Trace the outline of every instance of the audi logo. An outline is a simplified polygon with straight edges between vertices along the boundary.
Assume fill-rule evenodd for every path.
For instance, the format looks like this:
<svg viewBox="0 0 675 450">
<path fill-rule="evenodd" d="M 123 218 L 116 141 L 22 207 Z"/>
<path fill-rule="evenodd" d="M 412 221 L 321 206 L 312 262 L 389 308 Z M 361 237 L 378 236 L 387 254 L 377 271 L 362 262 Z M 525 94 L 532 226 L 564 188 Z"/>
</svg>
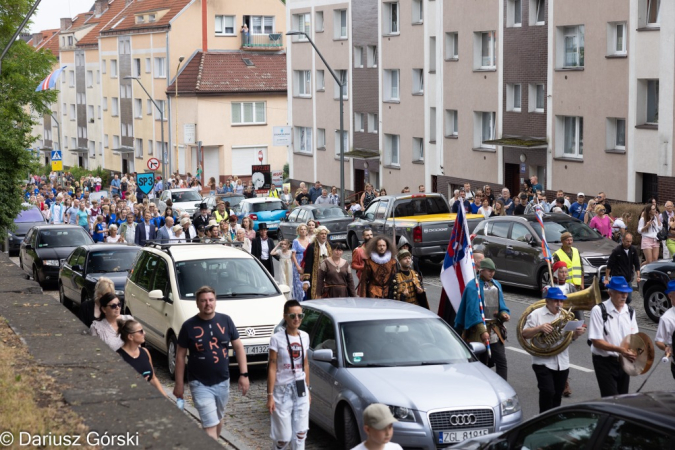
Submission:
<svg viewBox="0 0 675 450">
<path fill-rule="evenodd" d="M 246 328 L 245 332 L 247 336 L 252 337 L 256 335 L 256 332 L 254 328 Z"/>
<path fill-rule="evenodd" d="M 475 424 L 477 421 L 475 414 L 455 414 L 450 417 L 450 423 L 454 426 L 471 425 Z"/>
</svg>

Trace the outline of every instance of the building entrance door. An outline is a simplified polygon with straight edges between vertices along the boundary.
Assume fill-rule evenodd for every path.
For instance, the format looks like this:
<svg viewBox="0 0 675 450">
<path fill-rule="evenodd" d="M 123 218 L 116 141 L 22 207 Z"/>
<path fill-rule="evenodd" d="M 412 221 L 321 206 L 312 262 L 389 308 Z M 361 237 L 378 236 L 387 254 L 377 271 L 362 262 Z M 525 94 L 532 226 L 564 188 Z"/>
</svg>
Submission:
<svg viewBox="0 0 675 450">
<path fill-rule="evenodd" d="M 361 169 L 354 169 L 354 192 L 360 195 L 359 193 L 365 190 L 365 171 Z"/>
<path fill-rule="evenodd" d="M 521 177 L 519 164 L 515 164 L 505 163 L 504 180 L 504 185 L 508 188 L 510 192 L 512 197 L 518 195 L 520 188 L 520 177 Z"/>
</svg>

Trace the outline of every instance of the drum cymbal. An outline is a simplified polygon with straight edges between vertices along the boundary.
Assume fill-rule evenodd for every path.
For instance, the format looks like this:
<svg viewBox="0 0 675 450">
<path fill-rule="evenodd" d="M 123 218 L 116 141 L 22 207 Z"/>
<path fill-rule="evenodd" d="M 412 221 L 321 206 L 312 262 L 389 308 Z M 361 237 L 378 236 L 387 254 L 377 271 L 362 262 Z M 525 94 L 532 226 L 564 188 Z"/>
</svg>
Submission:
<svg viewBox="0 0 675 450">
<path fill-rule="evenodd" d="M 654 347 L 651 338 L 643 332 L 640 332 L 626 336 L 622 341 L 621 347 L 628 348 L 632 350 L 636 355 L 635 361 L 631 362 L 622 356 L 620 357 L 623 369 L 629 376 L 637 376 L 646 373 L 651 367 L 653 363 L 655 355 Z"/>
</svg>

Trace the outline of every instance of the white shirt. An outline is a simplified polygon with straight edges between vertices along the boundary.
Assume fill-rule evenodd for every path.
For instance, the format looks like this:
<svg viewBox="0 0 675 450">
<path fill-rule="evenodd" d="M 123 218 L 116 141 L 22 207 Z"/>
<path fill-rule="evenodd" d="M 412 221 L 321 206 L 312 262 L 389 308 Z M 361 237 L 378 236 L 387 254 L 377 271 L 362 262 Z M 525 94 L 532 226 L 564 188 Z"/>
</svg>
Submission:
<svg viewBox="0 0 675 450">
<path fill-rule="evenodd" d="M 145 222 L 143 222 L 145 228 L 146 238 L 147 239 L 149 240 L 150 238 L 150 227 L 151 225 Z"/>
<path fill-rule="evenodd" d="M 268 260 L 269 258 L 269 253 L 270 251 L 268 242 L 270 241 L 267 239 L 261 239 L 261 260 Z"/>
<path fill-rule="evenodd" d="M 660 216 L 658 215 L 652 219 L 653 221 L 649 228 L 643 232 L 642 230 L 646 225 L 646 221 L 641 217 L 638 223 L 638 231 L 643 237 L 647 237 L 651 238 L 656 239 L 659 231 L 661 230 L 662 226 L 660 222 Z"/>
<path fill-rule="evenodd" d="M 552 370 L 558 371 L 562 371 L 569 368 L 569 356 L 568 347 L 565 350 L 554 356 L 548 357 L 544 357 L 532 356 L 532 365 L 543 365 Z M 554 314 L 545 306 L 534 310 L 527 318 L 525 326 L 525 329 L 537 327 L 546 323 L 550 323 L 560 317 L 560 313 Z"/>
<path fill-rule="evenodd" d="M 277 352 L 277 362 L 276 385 L 286 385 L 294 381 L 291 367 L 290 356 L 286 339 L 285 329 L 282 329 L 273 335 L 270 340 L 269 349 Z M 302 360 L 302 352 L 300 346 L 304 347 L 304 355 L 305 361 L 308 357 L 307 353 L 309 346 L 309 336 L 305 331 L 298 330 L 299 336 L 294 336 L 288 335 L 294 357 L 293 356 L 295 371 L 295 379 L 300 380 L 305 379 L 305 375 Z"/>
<path fill-rule="evenodd" d="M 399 444 L 391 442 L 387 442 L 384 447 L 384 450 L 403 450 L 401 446 Z M 351 449 L 352 450 L 368 450 L 366 446 L 365 447 L 365 442 L 362 442 L 362 443 Z"/>
<path fill-rule="evenodd" d="M 125 235 L 125 241 L 128 243 L 133 243 L 135 240 L 135 232 L 137 224 L 133 221 L 130 225 L 127 221 L 127 225 Z"/>
<path fill-rule="evenodd" d="M 603 340 L 614 346 L 620 346 L 624 337 L 630 334 L 634 334 L 639 331 L 634 312 L 632 320 L 630 317 L 628 305 L 624 305 L 621 312 L 618 311 L 610 299 L 603 302 L 605 306 L 608 316 L 607 321 L 604 325 L 608 334 L 604 335 L 602 313 L 599 304 L 592 308 L 591 312 L 588 337 L 591 340 Z M 619 353 L 600 350 L 591 344 L 591 351 L 593 355 L 618 357 Z"/>
<path fill-rule="evenodd" d="M 662 315 L 659 321 L 658 327 L 655 339 L 656 342 L 662 342 L 668 346 L 672 346 L 672 337 L 675 330 L 675 308 L 671 307 Z"/>
</svg>

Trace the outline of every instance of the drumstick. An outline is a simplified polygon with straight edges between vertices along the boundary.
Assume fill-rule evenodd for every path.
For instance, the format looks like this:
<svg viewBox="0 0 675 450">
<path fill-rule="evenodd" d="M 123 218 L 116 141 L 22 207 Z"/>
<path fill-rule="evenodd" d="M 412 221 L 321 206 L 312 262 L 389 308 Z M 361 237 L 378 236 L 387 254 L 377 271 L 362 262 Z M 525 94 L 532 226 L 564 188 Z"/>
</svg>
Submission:
<svg viewBox="0 0 675 450">
<path fill-rule="evenodd" d="M 636 393 L 639 393 L 641 390 L 645 385 L 655 370 L 659 365 L 658 364 L 654 366 L 645 380 L 642 384 L 637 390 Z M 664 356 L 661 360 L 662 363 L 667 363 L 669 360 L 669 358 Z"/>
</svg>

